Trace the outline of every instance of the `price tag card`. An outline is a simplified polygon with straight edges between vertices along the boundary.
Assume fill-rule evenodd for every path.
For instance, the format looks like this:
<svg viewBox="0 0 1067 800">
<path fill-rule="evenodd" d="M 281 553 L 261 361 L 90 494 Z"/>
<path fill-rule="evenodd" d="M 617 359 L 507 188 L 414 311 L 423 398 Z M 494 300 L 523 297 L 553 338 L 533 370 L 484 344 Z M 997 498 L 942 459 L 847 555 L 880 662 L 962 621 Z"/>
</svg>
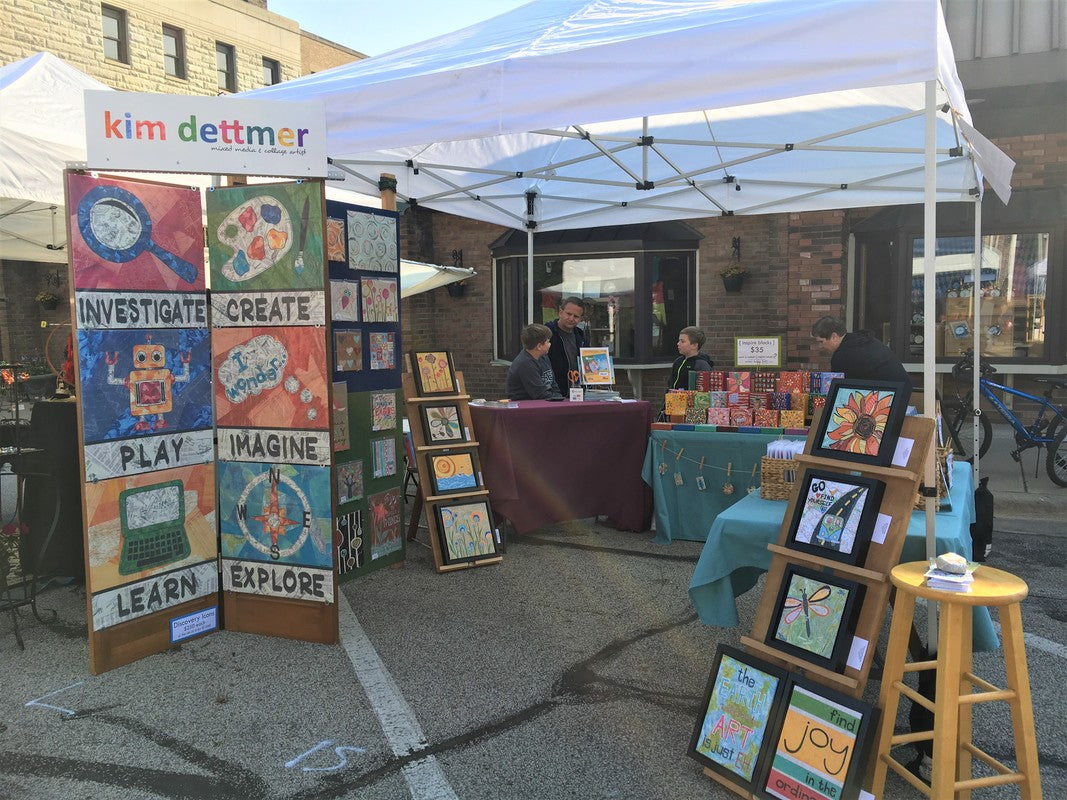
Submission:
<svg viewBox="0 0 1067 800">
<path fill-rule="evenodd" d="M 846 662 L 848 666 L 858 670 L 862 669 L 863 662 L 869 645 L 868 640 L 854 635 L 849 654 Z"/>
<path fill-rule="evenodd" d="M 584 402 L 584 389 L 581 387 L 572 387 L 569 391 L 569 400 L 575 402 Z"/>
<path fill-rule="evenodd" d="M 885 514 L 879 513 L 874 528 L 871 539 L 873 543 L 884 544 L 892 521 L 892 517 Z"/>
<path fill-rule="evenodd" d="M 892 466 L 906 467 L 914 445 L 914 440 L 906 437 L 900 437 L 897 442 L 892 461 Z"/>
<path fill-rule="evenodd" d="M 735 337 L 735 366 L 740 367 L 781 367 L 781 337 L 765 337 L 761 338 Z"/>
</svg>

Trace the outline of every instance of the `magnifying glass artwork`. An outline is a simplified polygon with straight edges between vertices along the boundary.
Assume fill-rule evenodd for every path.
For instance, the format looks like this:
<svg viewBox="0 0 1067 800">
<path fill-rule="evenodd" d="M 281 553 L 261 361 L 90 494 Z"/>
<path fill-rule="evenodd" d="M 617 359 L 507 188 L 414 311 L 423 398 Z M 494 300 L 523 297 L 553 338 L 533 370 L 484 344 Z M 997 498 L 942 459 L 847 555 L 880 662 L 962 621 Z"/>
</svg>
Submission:
<svg viewBox="0 0 1067 800">
<path fill-rule="evenodd" d="M 196 266 L 163 247 L 153 239 L 153 222 L 143 202 L 130 191 L 115 185 L 97 185 L 84 194 L 78 205 L 77 216 L 78 229 L 85 244 L 99 257 L 112 263 L 126 264 L 144 253 L 150 253 L 188 285 L 196 282 L 198 271 Z"/>
</svg>

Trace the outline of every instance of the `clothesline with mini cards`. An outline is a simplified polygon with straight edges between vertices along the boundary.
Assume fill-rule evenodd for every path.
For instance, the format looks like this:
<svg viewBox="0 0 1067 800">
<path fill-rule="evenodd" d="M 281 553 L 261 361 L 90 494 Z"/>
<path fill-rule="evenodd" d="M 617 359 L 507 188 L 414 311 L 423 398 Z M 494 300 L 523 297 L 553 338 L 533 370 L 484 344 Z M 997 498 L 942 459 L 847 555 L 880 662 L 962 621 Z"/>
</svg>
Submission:
<svg viewBox="0 0 1067 800">
<path fill-rule="evenodd" d="M 670 468 L 666 460 L 668 450 L 674 457 L 674 461 L 678 466 L 683 460 L 697 465 L 697 475 L 692 479 L 698 491 L 706 491 L 707 485 L 702 473 L 705 467 L 712 470 L 718 470 L 726 473 L 724 482 L 721 488 L 722 492 L 727 495 L 733 494 L 735 488 L 731 481 L 731 477 L 734 471 L 733 462 L 728 462 L 727 466 L 723 467 L 706 463 L 704 455 L 697 459 L 685 455 L 685 447 L 680 447 L 676 450 L 668 445 L 667 440 L 659 440 L 660 462 L 658 469 L 660 475 L 666 475 Z M 758 460 L 751 465 L 751 471 L 747 465 L 736 470 L 739 475 L 750 473 L 749 484 L 747 488 L 747 493 L 752 493 L 760 487 L 756 478 L 760 465 Z M 674 481 L 677 486 L 685 486 L 685 478 L 676 466 L 674 474 Z"/>
</svg>

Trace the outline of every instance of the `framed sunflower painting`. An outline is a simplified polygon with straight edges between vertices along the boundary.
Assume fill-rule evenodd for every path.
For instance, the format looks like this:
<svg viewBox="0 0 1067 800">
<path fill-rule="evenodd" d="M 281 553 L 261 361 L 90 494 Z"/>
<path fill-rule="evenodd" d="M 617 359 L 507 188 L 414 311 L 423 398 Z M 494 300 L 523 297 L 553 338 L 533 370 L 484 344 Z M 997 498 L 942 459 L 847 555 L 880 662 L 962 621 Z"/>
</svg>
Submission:
<svg viewBox="0 0 1067 800">
<path fill-rule="evenodd" d="M 882 466 L 891 464 L 911 390 L 902 382 L 866 381 L 838 379 L 831 383 L 823 412 L 816 430 L 812 455 Z"/>
</svg>

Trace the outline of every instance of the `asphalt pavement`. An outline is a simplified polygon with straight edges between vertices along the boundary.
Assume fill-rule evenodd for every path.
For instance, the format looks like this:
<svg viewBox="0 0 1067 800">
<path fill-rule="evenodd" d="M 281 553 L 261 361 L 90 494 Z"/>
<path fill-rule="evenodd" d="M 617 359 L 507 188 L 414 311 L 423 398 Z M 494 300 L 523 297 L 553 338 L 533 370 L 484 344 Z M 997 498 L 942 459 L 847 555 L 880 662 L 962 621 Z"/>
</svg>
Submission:
<svg viewBox="0 0 1067 800">
<path fill-rule="evenodd" d="M 52 585 L 41 596 L 43 623 L 26 614 L 19 619 L 26 649 L 18 650 L 6 614 L 0 626 L 0 798 L 150 798 L 432 800 L 599 798 L 645 800 L 735 797 L 705 776 L 686 752 L 715 649 L 722 642 L 736 645 L 753 618 L 763 583 L 739 598 L 740 629 L 713 628 L 699 624 L 685 592 L 702 545 L 688 541 L 656 546 L 648 533 L 624 533 L 587 520 L 557 525 L 511 540 L 502 564 L 438 576 L 425 543 L 411 545 L 406 563 L 345 585 L 340 594 L 341 645 L 329 646 L 221 631 L 99 676 L 89 675 L 84 586 Z M 1016 573 L 1031 586 L 1023 611 L 1044 796 L 1067 797 L 1067 713 L 1062 686 L 1067 660 L 1067 491 L 1039 478 L 1023 493 L 1017 467 L 995 445 L 983 464 L 996 498 L 997 517 L 990 565 Z M 976 744 L 1003 761 L 1013 762 L 1010 721 L 1005 704 L 985 704 L 975 709 Z M 1003 686 L 1002 654 L 976 653 L 975 673 Z M 894 800 L 921 796 L 893 775 L 885 796 Z M 1012 786 L 977 792 L 993 800 L 1019 796 Z M 879 683 L 871 680 L 865 696 L 876 702 Z"/>
</svg>

